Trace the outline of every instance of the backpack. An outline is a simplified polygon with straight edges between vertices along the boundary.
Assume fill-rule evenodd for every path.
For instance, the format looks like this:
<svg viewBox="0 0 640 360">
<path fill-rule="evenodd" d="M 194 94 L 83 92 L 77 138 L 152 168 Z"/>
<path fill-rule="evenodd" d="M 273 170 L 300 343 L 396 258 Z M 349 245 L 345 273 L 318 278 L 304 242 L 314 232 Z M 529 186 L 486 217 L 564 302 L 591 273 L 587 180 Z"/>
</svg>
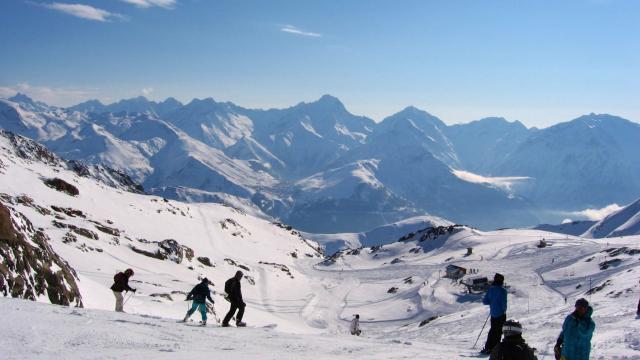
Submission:
<svg viewBox="0 0 640 360">
<path fill-rule="evenodd" d="M 228 279 L 225 283 L 225 288 L 224 286 L 225 293 L 230 294 L 232 290 L 232 283 L 234 279 L 232 278 L 230 279 Z"/>
</svg>

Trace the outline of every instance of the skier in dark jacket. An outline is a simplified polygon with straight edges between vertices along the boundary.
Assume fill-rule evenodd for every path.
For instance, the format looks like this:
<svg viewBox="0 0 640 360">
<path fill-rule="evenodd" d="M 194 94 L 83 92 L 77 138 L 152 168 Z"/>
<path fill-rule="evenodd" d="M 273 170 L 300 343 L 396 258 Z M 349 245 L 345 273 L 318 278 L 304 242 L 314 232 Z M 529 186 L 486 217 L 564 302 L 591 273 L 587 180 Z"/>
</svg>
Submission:
<svg viewBox="0 0 640 360">
<path fill-rule="evenodd" d="M 490 306 L 491 326 L 484 348 L 480 352 L 486 355 L 490 354 L 495 346 L 500 342 L 502 331 L 502 326 L 506 320 L 507 300 L 507 293 L 503 286 L 504 282 L 504 277 L 502 274 L 496 273 L 492 284 L 489 288 L 483 299 L 483 304 Z"/>
<path fill-rule="evenodd" d="M 522 337 L 522 326 L 518 321 L 509 319 L 505 322 L 502 329 L 504 336 L 502 342 L 495 346 L 490 356 L 489 360 L 538 360 L 534 353 L 534 350 L 530 348 Z"/>
<path fill-rule="evenodd" d="M 593 310 L 586 299 L 580 297 L 575 304 L 575 310 L 565 318 L 561 332 L 554 348 L 555 354 L 560 353 L 562 360 L 589 360 L 591 346 L 590 342 L 595 328 L 595 324 L 591 317 Z"/>
<path fill-rule="evenodd" d="M 114 277 L 114 283 L 111 287 L 111 291 L 112 290 L 116 299 L 115 312 L 123 312 L 123 298 L 122 291 L 130 291 L 134 293 L 136 292 L 136 289 L 130 287 L 128 283 L 129 279 L 134 274 L 133 270 L 129 268 L 123 272 L 117 273 Z"/>
<path fill-rule="evenodd" d="M 195 286 L 187 296 L 187 300 L 193 300 L 193 303 L 191 309 L 189 309 L 182 322 L 186 322 L 189 318 L 195 311 L 199 309 L 202 319 L 202 325 L 205 326 L 207 321 L 207 317 L 206 312 L 207 312 L 206 303 L 207 298 L 212 304 L 215 301 L 210 297 L 209 280 L 203 277 L 202 282 Z"/>
<path fill-rule="evenodd" d="M 236 317 L 236 326 L 241 327 L 246 326 L 246 323 L 242 322 L 244 311 L 246 305 L 243 301 L 241 290 L 241 285 L 240 281 L 244 274 L 238 270 L 234 277 L 228 279 L 225 283 L 225 291 L 227 294 L 227 300 L 231 303 L 229 312 L 226 315 L 222 323 L 222 327 L 229 327 L 229 322 L 237 310 L 238 310 Z"/>
</svg>

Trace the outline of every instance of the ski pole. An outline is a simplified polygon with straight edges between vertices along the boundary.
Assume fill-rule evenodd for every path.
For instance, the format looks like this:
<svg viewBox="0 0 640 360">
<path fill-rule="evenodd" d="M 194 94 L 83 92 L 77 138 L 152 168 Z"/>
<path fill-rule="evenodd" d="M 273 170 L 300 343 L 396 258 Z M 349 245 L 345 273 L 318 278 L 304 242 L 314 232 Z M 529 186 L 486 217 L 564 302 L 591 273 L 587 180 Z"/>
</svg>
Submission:
<svg viewBox="0 0 640 360">
<path fill-rule="evenodd" d="M 217 314 L 216 312 L 214 303 L 212 303 L 212 307 L 213 311 L 214 319 L 218 325 L 220 322 L 218 316 L 217 318 Z"/>
<path fill-rule="evenodd" d="M 135 293 L 133 292 L 131 292 L 128 297 L 127 297 L 123 303 L 123 306 L 130 300 Z"/>
<path fill-rule="evenodd" d="M 474 350 L 480 337 L 485 327 L 490 316 L 490 313 L 489 315 L 485 321 L 481 330 L 473 346 Z"/>
</svg>

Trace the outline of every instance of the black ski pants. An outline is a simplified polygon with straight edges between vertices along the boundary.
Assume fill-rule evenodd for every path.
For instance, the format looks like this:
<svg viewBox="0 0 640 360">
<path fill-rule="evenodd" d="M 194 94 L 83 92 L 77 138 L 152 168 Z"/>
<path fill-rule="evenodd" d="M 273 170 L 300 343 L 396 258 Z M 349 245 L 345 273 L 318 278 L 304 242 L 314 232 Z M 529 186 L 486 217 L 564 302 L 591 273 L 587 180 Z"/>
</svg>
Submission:
<svg viewBox="0 0 640 360">
<path fill-rule="evenodd" d="M 230 310 L 229 310 L 224 319 L 223 322 L 224 325 L 228 325 L 229 322 L 234 315 L 236 311 L 237 310 L 239 311 L 238 312 L 236 316 L 236 323 L 242 322 L 241 321 L 243 317 L 246 304 L 243 302 L 231 302 Z"/>
<path fill-rule="evenodd" d="M 500 343 L 502 334 L 502 329 L 503 325 L 506 320 L 506 314 L 498 317 L 491 317 L 491 326 L 486 342 L 484 349 L 491 352 L 496 345 Z"/>
</svg>

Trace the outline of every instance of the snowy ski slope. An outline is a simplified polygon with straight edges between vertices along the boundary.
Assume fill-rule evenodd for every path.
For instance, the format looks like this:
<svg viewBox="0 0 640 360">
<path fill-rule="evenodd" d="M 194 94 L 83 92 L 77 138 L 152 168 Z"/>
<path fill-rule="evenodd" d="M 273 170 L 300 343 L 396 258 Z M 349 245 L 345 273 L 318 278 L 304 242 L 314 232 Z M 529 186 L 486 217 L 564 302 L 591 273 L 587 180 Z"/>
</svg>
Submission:
<svg viewBox="0 0 640 360">
<path fill-rule="evenodd" d="M 504 273 L 509 290 L 508 317 L 519 319 L 525 328 L 524 338 L 538 350 L 538 359 L 552 359 L 551 350 L 562 323 L 577 298 L 585 297 L 593 303 L 595 326 L 592 359 L 640 359 L 640 321 L 634 317 L 639 296 L 640 236 L 589 239 L 534 230 L 507 230 L 484 232 L 466 227 L 452 227 L 439 233 L 414 231 L 399 242 L 393 237 L 384 246 L 345 251 L 326 262 L 316 251 L 314 242 L 306 240 L 293 230 L 251 216 L 226 206 L 207 204 L 186 204 L 114 189 L 92 179 L 80 177 L 66 169 L 21 158 L 4 138 L 0 138 L 0 191 L 3 203 L 15 214 L 21 213 L 49 236 L 52 248 L 76 270 L 85 309 L 61 307 L 11 299 L 0 299 L 4 323 L 0 330 L 0 357 L 4 359 L 43 358 L 147 358 L 310 359 L 396 359 L 409 358 L 444 359 L 460 358 L 474 354 L 473 344 L 489 312 L 480 302 L 480 295 L 468 294 L 464 286 L 443 276 L 446 265 L 453 264 L 477 270 L 477 275 L 492 276 L 495 271 Z M 254 329 L 217 328 L 212 320 L 206 329 L 176 323 L 186 312 L 184 294 L 204 275 L 215 282 L 214 290 L 221 291 L 223 281 L 243 266 L 248 269 L 242 287 L 248 306 L 245 319 Z M 124 307 L 130 314 L 113 314 L 113 296 L 109 289 L 115 272 L 130 267 L 136 272 L 131 285 L 140 290 Z M 157 242 L 171 238 L 194 252 L 190 260 L 187 251 L 159 259 L 142 254 L 158 251 Z M 79 188 L 79 196 L 71 196 L 45 186 L 42 179 L 59 177 Z M 348 323 L 354 313 L 360 314 L 364 334 L 360 339 L 347 334 Z M 218 318 L 227 310 L 227 304 L 218 293 L 215 297 Z M 97 239 L 75 233 L 69 225 L 96 233 Z M 84 217 L 54 210 L 51 206 L 81 211 Z M 117 235 L 102 232 L 96 225 L 119 230 Z M 20 195 L 30 196 L 32 203 L 17 202 Z M 548 245 L 542 249 L 537 246 L 543 237 Z M 211 267 L 196 258 L 208 257 Z M 482 347 L 487 328 L 476 349 Z M 471 246 L 473 254 L 465 256 Z M 38 302 L 49 302 L 44 296 Z"/>
</svg>

